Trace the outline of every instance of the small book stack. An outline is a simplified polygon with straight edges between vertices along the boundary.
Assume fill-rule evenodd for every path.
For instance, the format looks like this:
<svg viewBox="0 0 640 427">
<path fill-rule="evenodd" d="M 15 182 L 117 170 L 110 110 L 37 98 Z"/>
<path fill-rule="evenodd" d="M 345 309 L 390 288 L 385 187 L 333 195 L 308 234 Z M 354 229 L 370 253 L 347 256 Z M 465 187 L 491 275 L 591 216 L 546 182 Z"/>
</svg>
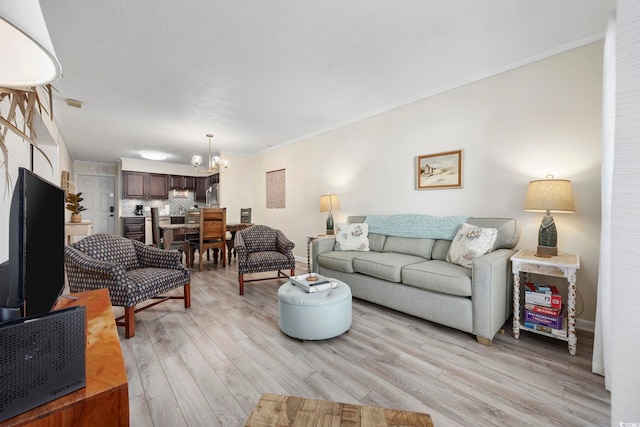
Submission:
<svg viewBox="0 0 640 427">
<path fill-rule="evenodd" d="M 527 328 L 551 334 L 555 336 L 567 337 L 567 331 L 563 313 L 564 306 L 562 303 L 562 298 L 558 290 L 555 286 L 548 286 L 526 282 L 525 287 L 524 326 Z"/>
</svg>

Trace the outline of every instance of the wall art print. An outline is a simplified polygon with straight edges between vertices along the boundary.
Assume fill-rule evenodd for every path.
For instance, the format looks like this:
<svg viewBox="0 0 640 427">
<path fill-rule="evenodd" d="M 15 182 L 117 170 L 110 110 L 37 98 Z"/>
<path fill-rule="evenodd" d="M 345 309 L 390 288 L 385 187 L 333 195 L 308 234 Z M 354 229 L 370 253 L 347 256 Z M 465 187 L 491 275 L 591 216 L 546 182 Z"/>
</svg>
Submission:
<svg viewBox="0 0 640 427">
<path fill-rule="evenodd" d="M 277 209 L 286 207 L 285 177 L 285 168 L 277 170 L 266 172 L 266 209 Z"/>
<path fill-rule="evenodd" d="M 417 189 L 435 189 L 462 188 L 462 150 L 452 151 L 418 156 L 416 173 L 417 183 Z"/>
</svg>

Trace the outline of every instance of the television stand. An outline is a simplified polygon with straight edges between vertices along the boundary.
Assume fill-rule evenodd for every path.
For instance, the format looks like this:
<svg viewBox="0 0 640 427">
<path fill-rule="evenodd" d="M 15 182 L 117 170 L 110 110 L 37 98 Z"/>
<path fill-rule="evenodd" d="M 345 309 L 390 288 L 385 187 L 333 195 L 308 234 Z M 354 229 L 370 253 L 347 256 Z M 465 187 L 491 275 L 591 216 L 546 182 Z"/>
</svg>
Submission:
<svg viewBox="0 0 640 427">
<path fill-rule="evenodd" d="M 54 309 L 61 309 L 76 306 L 86 306 L 86 387 L 80 389 L 0 423 L 0 427 L 7 426 L 50 426 L 89 425 L 93 427 L 106 426 L 129 426 L 129 416 L 128 387 L 124 361 L 107 288 L 97 290 L 71 294 L 78 299 L 59 298 Z"/>
</svg>

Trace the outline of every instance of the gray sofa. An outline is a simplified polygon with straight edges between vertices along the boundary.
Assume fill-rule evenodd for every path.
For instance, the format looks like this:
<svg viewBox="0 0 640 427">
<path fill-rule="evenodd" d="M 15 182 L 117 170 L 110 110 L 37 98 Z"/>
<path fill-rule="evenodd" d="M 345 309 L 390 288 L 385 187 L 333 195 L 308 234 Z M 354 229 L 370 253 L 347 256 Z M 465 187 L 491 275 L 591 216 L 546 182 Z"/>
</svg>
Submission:
<svg viewBox="0 0 640 427">
<path fill-rule="evenodd" d="M 480 343 L 488 345 L 511 314 L 512 292 L 512 276 L 510 270 L 510 257 L 516 252 L 513 248 L 517 245 L 520 233 L 519 225 L 515 219 L 495 218 L 467 218 L 466 223 L 485 228 L 495 228 L 499 231 L 492 251 L 474 259 L 471 270 L 446 260 L 451 240 L 442 239 L 398 237 L 368 232 L 370 252 L 348 251 L 334 251 L 335 238 L 329 236 L 317 239 L 312 242 L 313 271 L 326 276 L 339 279 L 349 285 L 355 297 L 475 335 Z M 366 216 L 348 217 L 347 223 L 366 223 Z"/>
</svg>

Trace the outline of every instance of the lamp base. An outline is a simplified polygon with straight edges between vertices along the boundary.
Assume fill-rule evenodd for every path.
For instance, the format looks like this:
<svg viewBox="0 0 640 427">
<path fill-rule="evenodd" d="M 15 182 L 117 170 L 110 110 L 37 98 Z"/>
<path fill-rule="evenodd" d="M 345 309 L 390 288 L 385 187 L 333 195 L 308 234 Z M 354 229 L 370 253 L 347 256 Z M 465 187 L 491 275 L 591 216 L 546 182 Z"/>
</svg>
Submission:
<svg viewBox="0 0 640 427">
<path fill-rule="evenodd" d="M 330 211 L 327 218 L 326 225 L 326 234 L 329 235 L 334 235 L 334 224 L 333 217 L 331 211 Z"/>
<path fill-rule="evenodd" d="M 558 250 L 557 246 L 544 246 L 538 245 L 537 247 L 537 251 L 535 255 L 535 256 L 540 257 L 549 258 L 553 256 L 557 256 L 558 254 Z"/>
</svg>

